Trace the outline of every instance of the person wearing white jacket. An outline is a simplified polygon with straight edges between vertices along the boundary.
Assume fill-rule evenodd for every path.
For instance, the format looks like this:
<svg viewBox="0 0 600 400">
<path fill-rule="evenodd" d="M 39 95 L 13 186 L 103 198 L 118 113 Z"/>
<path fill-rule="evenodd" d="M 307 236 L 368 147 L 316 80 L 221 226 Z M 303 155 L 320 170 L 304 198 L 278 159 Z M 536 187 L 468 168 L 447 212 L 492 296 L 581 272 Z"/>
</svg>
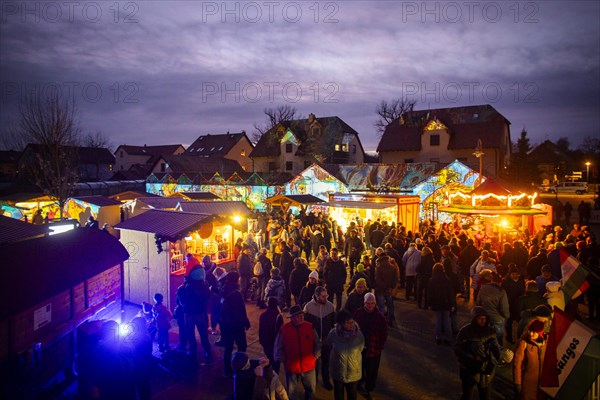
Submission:
<svg viewBox="0 0 600 400">
<path fill-rule="evenodd" d="M 472 278 L 472 284 L 471 286 L 474 290 L 474 297 L 476 300 L 479 290 L 479 286 L 480 272 L 485 269 L 488 269 L 497 274 L 497 270 L 495 264 L 495 260 L 491 259 L 487 250 L 483 250 L 479 258 L 471 265 L 470 270 L 470 274 Z"/>
<path fill-rule="evenodd" d="M 410 243 L 409 247 L 402 257 L 402 264 L 404 265 L 406 280 L 406 301 L 410 300 L 411 294 L 416 300 L 416 283 L 417 267 L 421 260 L 421 251 L 416 248 L 416 243 Z"/>
</svg>

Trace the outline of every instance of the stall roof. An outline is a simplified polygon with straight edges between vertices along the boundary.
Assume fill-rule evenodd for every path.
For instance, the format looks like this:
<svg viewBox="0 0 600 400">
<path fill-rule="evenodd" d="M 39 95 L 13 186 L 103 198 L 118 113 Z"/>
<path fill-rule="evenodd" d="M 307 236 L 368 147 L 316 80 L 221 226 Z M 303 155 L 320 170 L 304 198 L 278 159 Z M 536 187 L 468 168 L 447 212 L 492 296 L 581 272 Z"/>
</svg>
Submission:
<svg viewBox="0 0 600 400">
<path fill-rule="evenodd" d="M 443 212 L 458 214 L 473 215 L 504 215 L 546 215 L 547 212 L 539 209 L 531 208 L 497 208 L 469 207 L 464 207 L 455 206 L 451 207 L 440 207 L 438 211 Z"/>
<path fill-rule="evenodd" d="M 34 238 L 42 236 L 50 232 L 48 225 L 36 225 L 28 223 L 12 218 L 0 215 L 0 244 L 3 244 L 13 242 L 17 242 L 22 240 Z"/>
<path fill-rule="evenodd" d="M 181 194 L 193 200 L 220 200 L 220 197 L 210 192 L 181 192 Z"/>
<path fill-rule="evenodd" d="M 141 198 L 137 198 L 136 201 L 139 201 L 153 208 L 158 209 L 175 209 L 178 204 L 182 199 L 179 197 L 172 197 L 168 198 L 162 197 L 143 197 Z"/>
<path fill-rule="evenodd" d="M 383 209 L 392 207 L 396 207 L 396 204 L 392 203 L 378 202 L 354 201 L 332 201 L 324 205 L 331 207 L 351 208 L 374 209 Z"/>
<path fill-rule="evenodd" d="M 77 284 L 82 282 L 128 259 L 129 255 L 121 243 L 114 236 L 97 229 L 79 228 L 62 234 L 0 245 L 0 256 L 3 266 L 0 270 L 0 301 L 2 305 L 0 309 L 0 321 L 45 301 Z"/>
<path fill-rule="evenodd" d="M 169 239 L 175 239 L 197 229 L 203 224 L 208 222 L 213 219 L 211 215 L 178 211 L 172 211 L 152 209 L 118 224 L 113 227 L 116 229 L 123 229 L 154 233 Z"/>
<path fill-rule="evenodd" d="M 160 197 L 146 192 L 131 191 L 126 191 L 113 195 L 109 196 L 109 198 L 117 200 L 124 202 L 135 199 L 139 198 L 156 197 Z"/>
<path fill-rule="evenodd" d="M 205 202 L 193 202 L 183 201 L 178 204 L 177 211 L 189 212 L 208 215 L 227 215 L 238 214 L 244 216 L 250 215 L 253 212 L 248 208 L 244 202 L 238 201 L 227 201 Z"/>
<path fill-rule="evenodd" d="M 115 205 L 119 205 L 123 204 L 120 201 L 103 196 L 99 195 L 94 195 L 90 196 L 83 196 L 73 197 L 72 199 L 81 201 L 101 207 Z"/>
<path fill-rule="evenodd" d="M 285 204 L 286 205 L 306 205 L 322 203 L 326 201 L 316 196 L 306 194 L 301 195 L 277 195 L 264 200 L 265 203 L 275 205 Z"/>
</svg>

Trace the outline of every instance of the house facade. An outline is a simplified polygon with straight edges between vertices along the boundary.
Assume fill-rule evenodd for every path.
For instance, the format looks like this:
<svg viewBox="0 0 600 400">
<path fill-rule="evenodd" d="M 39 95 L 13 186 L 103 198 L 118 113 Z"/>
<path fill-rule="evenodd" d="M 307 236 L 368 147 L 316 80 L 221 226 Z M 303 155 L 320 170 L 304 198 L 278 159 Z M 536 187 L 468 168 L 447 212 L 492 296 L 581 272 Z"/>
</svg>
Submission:
<svg viewBox="0 0 600 400">
<path fill-rule="evenodd" d="M 245 130 L 239 133 L 213 134 L 209 134 L 198 137 L 187 149 L 184 154 L 201 157 L 214 158 L 222 158 L 236 161 L 244 171 L 252 171 L 252 160 L 249 156 L 253 149 L 253 145 L 247 136 Z"/>
<path fill-rule="evenodd" d="M 312 114 L 306 119 L 281 122 L 261 136 L 250 156 L 254 162 L 254 170 L 258 172 L 287 172 L 294 175 L 309 167 L 314 163 L 354 164 L 363 163 L 365 158 L 364 150 L 357 132 L 337 116 L 318 118 Z"/>
<path fill-rule="evenodd" d="M 508 166 L 511 154 L 510 122 L 489 104 L 473 106 L 414 111 L 406 113 L 386 127 L 377 149 L 381 163 L 406 163 L 429 162 L 445 165 L 457 160 L 479 172 L 480 160 L 474 153 L 481 154 L 481 168 L 484 176 L 498 176 Z"/>
<path fill-rule="evenodd" d="M 173 145 L 144 146 L 124 145 L 120 145 L 114 153 L 115 159 L 115 163 L 114 172 L 126 171 L 132 168 L 154 164 L 156 158 L 163 154 L 170 155 L 177 154 L 181 154 L 185 152 L 185 148 L 180 144 L 175 144 Z"/>
</svg>

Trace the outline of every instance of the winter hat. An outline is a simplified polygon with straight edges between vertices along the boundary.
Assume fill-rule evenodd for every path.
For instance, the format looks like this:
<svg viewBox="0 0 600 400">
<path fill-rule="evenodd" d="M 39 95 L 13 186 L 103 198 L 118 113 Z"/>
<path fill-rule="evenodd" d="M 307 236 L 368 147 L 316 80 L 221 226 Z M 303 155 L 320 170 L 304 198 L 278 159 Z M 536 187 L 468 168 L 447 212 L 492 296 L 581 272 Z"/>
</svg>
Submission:
<svg viewBox="0 0 600 400">
<path fill-rule="evenodd" d="M 192 280 L 196 281 L 203 280 L 206 278 L 206 273 L 204 269 L 199 265 L 195 265 L 190 272 L 189 276 Z"/>
<path fill-rule="evenodd" d="M 248 368 L 250 363 L 249 364 L 249 359 L 248 355 L 244 352 L 238 351 L 233 356 L 231 362 L 232 369 L 236 372 L 239 372 Z"/>
<path fill-rule="evenodd" d="M 479 274 L 481 278 L 488 279 L 486 280 L 492 281 L 493 279 L 493 271 L 490 269 L 482 269 Z"/>
<path fill-rule="evenodd" d="M 538 333 L 539 336 L 542 336 L 544 333 L 545 325 L 541 320 L 535 319 L 528 324 L 527 330 L 529 331 Z"/>
<path fill-rule="evenodd" d="M 356 281 L 355 286 L 358 286 L 360 284 L 364 285 L 365 287 L 367 286 L 365 278 L 361 278 Z"/>
<path fill-rule="evenodd" d="M 541 270 L 542 274 L 544 272 L 552 272 L 552 269 L 550 265 L 548 264 L 546 264 L 542 266 Z"/>
<path fill-rule="evenodd" d="M 487 312 L 483 307 L 479 306 L 475 306 L 471 311 L 471 316 L 474 318 L 481 316 L 484 316 L 489 317 Z"/>
<path fill-rule="evenodd" d="M 547 318 L 551 316 L 551 310 L 548 305 L 544 304 L 542 304 L 534 308 L 533 313 L 535 316 L 540 317 L 545 317 Z"/>
<path fill-rule="evenodd" d="M 509 265 L 509 273 L 520 273 L 518 266 L 512 263 L 510 264 Z"/>
<path fill-rule="evenodd" d="M 375 296 L 373 293 L 369 292 L 367 293 L 366 293 L 364 297 L 364 301 L 365 303 L 370 302 L 374 302 L 376 301 Z"/>
<path fill-rule="evenodd" d="M 236 271 L 232 271 L 228 273 L 226 279 L 227 281 L 233 283 L 237 283 L 240 277 L 239 273 Z"/>
<path fill-rule="evenodd" d="M 316 279 L 317 281 L 318 279 L 318 272 L 316 271 L 312 271 L 309 275 L 309 279 L 312 278 Z"/>
<path fill-rule="evenodd" d="M 279 277 L 280 275 L 280 269 L 277 267 L 273 267 L 275 268 L 272 268 L 270 272 L 273 277 Z"/>
<path fill-rule="evenodd" d="M 532 280 L 530 280 L 526 282 L 526 292 L 531 293 L 537 293 L 538 291 L 538 289 L 536 281 Z"/>
<path fill-rule="evenodd" d="M 360 263 L 358 265 L 357 263 L 356 270 L 358 272 L 364 272 L 364 264 Z"/>
<path fill-rule="evenodd" d="M 296 315 L 303 314 L 303 310 L 302 309 L 299 305 L 295 305 L 290 308 L 290 316 L 294 316 Z"/>
</svg>

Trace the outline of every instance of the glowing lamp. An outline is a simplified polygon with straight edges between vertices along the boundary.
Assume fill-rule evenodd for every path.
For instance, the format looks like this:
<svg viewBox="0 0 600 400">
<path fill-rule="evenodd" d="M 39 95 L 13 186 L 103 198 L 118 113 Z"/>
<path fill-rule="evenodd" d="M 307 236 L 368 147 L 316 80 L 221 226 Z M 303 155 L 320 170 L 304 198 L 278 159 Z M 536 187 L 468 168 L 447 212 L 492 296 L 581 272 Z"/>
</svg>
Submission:
<svg viewBox="0 0 600 400">
<path fill-rule="evenodd" d="M 236 215 L 236 216 L 233 217 L 234 222 L 239 222 L 241 221 L 241 217 Z"/>
<path fill-rule="evenodd" d="M 501 219 L 500 225 L 505 228 L 507 228 L 509 225 L 507 220 L 503 219 L 502 221 Z"/>
</svg>

